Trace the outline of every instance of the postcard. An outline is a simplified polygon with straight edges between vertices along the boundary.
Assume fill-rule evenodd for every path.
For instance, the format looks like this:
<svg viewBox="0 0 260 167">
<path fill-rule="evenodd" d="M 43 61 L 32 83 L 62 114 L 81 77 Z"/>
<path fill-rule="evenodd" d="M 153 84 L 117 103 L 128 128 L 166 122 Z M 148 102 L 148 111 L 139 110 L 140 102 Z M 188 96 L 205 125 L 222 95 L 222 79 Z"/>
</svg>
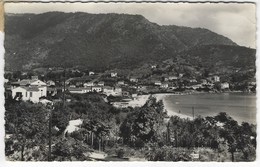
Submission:
<svg viewBox="0 0 260 167">
<path fill-rule="evenodd" d="M 254 162 L 256 158 L 257 135 L 256 60 L 256 4 L 252 2 L 191 2 L 117 2 L 78 2 L 47 2 L 6 1 L 1 4 L 4 8 L 2 27 L 4 31 L 3 94 L 2 93 L 4 116 L 4 153 L 5 161 L 45 162 L 50 161 L 92 161 L 149 162 Z"/>
</svg>

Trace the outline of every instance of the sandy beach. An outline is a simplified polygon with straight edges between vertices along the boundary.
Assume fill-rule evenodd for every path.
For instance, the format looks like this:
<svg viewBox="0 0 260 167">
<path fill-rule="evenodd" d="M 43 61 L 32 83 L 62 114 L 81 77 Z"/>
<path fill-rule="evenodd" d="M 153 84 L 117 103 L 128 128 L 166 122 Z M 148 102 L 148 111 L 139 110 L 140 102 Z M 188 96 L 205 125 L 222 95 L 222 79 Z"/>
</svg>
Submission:
<svg viewBox="0 0 260 167">
<path fill-rule="evenodd" d="M 187 118 L 192 119 L 192 117 L 182 114 L 177 111 L 172 110 L 167 104 L 164 99 L 166 96 L 178 96 L 182 94 L 165 93 L 161 93 L 163 94 L 153 94 L 152 96 L 156 98 L 158 100 L 162 100 L 164 105 L 164 109 L 167 110 L 167 114 L 170 116 L 175 116 L 175 115 L 180 117 L 181 118 Z"/>
</svg>

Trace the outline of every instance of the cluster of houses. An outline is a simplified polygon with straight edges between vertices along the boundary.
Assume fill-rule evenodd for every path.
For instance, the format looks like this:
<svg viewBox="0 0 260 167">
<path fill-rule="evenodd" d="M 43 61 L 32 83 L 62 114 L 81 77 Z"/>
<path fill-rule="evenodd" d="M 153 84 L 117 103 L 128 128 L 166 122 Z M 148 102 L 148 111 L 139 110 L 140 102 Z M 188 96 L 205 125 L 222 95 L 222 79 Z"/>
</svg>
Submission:
<svg viewBox="0 0 260 167">
<path fill-rule="evenodd" d="M 194 78 L 188 80 L 189 84 L 185 85 L 183 85 L 183 88 L 192 89 L 205 88 L 203 87 L 213 88 L 213 87 L 215 83 L 220 83 L 222 89 L 229 89 L 230 86 L 228 82 L 220 82 L 220 77 L 216 75 L 215 76 L 211 76 L 205 79 L 203 79 L 199 80 L 199 81 Z M 182 80 L 183 74 L 179 74 L 179 76 L 166 76 L 164 77 L 164 81 L 159 80 L 155 80 L 151 82 L 155 85 L 154 86 L 160 87 L 162 89 L 174 90 L 175 89 L 179 86 L 177 84 L 176 86 L 176 81 Z"/>
<path fill-rule="evenodd" d="M 49 96 L 54 96 L 60 91 L 64 91 L 64 87 L 57 87 L 55 86 L 55 82 L 50 80 L 45 82 L 39 80 L 37 76 L 32 76 L 32 78 L 30 79 L 25 79 L 10 83 L 10 87 L 6 87 L 5 94 L 6 97 L 10 96 L 14 99 L 17 100 L 30 101 L 36 103 L 43 101 L 46 102 L 46 97 Z M 81 94 L 91 92 L 95 92 L 104 94 L 108 96 L 127 96 L 130 94 L 127 92 L 122 90 L 122 89 L 119 84 L 123 85 L 124 81 L 118 82 L 119 86 L 105 86 L 105 84 L 103 81 L 96 83 L 92 81 L 87 82 L 83 84 L 83 87 L 76 87 L 74 84 L 70 85 L 71 78 L 65 82 L 65 90 L 71 92 L 69 93 L 74 93 Z"/>
<path fill-rule="evenodd" d="M 144 84 L 143 80 L 147 80 L 137 76 L 132 76 L 128 77 L 127 81 L 122 80 L 116 81 L 118 82 L 114 84 L 118 87 L 112 88 L 114 87 L 105 86 L 105 82 L 101 81 L 97 83 L 92 82 L 88 82 L 84 84 L 84 88 L 76 88 L 75 84 L 71 86 L 79 92 L 92 92 L 90 91 L 102 92 L 107 95 L 120 96 L 123 94 L 119 93 L 123 90 L 119 88 L 122 86 L 127 86 L 136 89 L 137 92 L 144 92 L 149 93 L 149 91 L 147 91 L 147 87 L 159 88 L 163 90 L 169 91 L 173 91 L 179 87 L 176 83 L 181 80 L 183 80 L 183 78 L 184 74 L 181 73 L 177 75 L 164 75 L 162 80 L 162 77 L 156 78 L 150 78 L 148 83 Z M 189 84 L 185 85 L 183 85 L 183 88 L 189 89 L 193 89 L 195 90 L 199 88 L 203 88 L 207 87 L 208 88 L 213 89 L 215 83 L 219 83 L 222 90 L 229 89 L 231 85 L 227 82 L 221 82 L 220 77 L 216 75 L 212 75 L 207 78 L 199 80 L 197 80 L 194 78 L 188 80 Z M 119 78 L 116 72 L 111 72 L 110 78 Z M 73 91 L 71 87 L 71 92 L 75 92 Z"/>
<path fill-rule="evenodd" d="M 71 78 L 65 81 L 65 85 L 58 87 L 54 81 L 50 80 L 44 82 L 39 80 L 37 76 L 34 76 L 30 79 L 26 79 L 19 81 L 11 83 L 10 92 L 12 98 L 18 100 L 18 99 L 27 100 L 37 103 L 44 99 L 43 97 L 51 96 L 55 96 L 59 91 L 64 91 L 64 89 L 71 93 L 82 94 L 90 92 L 95 92 L 109 96 L 116 96 L 129 97 L 136 96 L 138 92 L 150 93 L 147 88 L 167 91 L 171 92 L 180 87 L 176 83 L 184 78 L 184 74 L 181 73 L 177 75 L 165 75 L 162 77 L 146 79 L 136 76 L 130 76 L 126 78 L 119 77 L 117 72 L 112 72 L 107 76 L 111 79 L 113 79 L 113 83 L 108 84 L 106 80 L 102 80 L 103 78 L 96 74 L 92 71 L 90 71 L 88 77 L 91 77 L 91 79 L 82 81 L 82 76 L 78 78 L 81 79 L 81 82 L 75 81 L 77 78 Z M 219 83 L 222 90 L 229 89 L 230 86 L 228 82 L 221 82 L 220 77 L 216 75 L 211 75 L 210 77 L 203 79 L 197 80 L 194 78 L 189 79 L 188 82 L 190 84 L 183 85 L 183 88 L 189 89 L 208 88 L 213 88 L 215 83 Z M 131 93 L 127 90 L 132 89 Z M 147 84 L 147 79 L 149 81 Z M 8 93 L 8 91 L 5 92 Z"/>
<path fill-rule="evenodd" d="M 223 90 L 228 89 L 230 88 L 230 84 L 227 82 L 220 82 L 220 77 L 215 75 L 216 76 L 211 76 L 206 79 L 201 79 L 200 82 L 196 82 L 198 81 L 195 79 L 190 80 L 190 83 L 195 83 L 190 86 L 186 86 L 186 88 L 190 88 L 195 89 L 207 87 L 211 89 L 213 89 L 214 84 L 216 83 L 220 83 L 220 88 Z"/>
<path fill-rule="evenodd" d="M 122 88 L 118 87 L 105 86 L 93 85 L 93 86 L 77 87 L 68 87 L 67 90 L 71 93 L 76 93 L 80 94 L 92 92 L 96 92 L 104 94 L 108 96 L 122 96 L 123 94 Z"/>
</svg>

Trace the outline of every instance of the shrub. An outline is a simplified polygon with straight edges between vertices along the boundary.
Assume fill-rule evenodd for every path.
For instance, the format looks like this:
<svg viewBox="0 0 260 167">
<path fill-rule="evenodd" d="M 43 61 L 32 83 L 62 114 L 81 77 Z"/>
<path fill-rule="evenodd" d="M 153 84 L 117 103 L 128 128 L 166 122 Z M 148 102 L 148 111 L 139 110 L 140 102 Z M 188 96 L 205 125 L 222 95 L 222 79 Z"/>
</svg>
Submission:
<svg viewBox="0 0 260 167">
<path fill-rule="evenodd" d="M 75 131 L 71 133 L 70 136 L 75 139 L 78 140 L 82 141 L 84 139 L 81 133 L 77 131 Z"/>
<path fill-rule="evenodd" d="M 123 148 L 119 148 L 121 149 L 116 150 L 117 157 L 122 158 L 123 158 L 125 154 L 125 150 Z"/>
</svg>

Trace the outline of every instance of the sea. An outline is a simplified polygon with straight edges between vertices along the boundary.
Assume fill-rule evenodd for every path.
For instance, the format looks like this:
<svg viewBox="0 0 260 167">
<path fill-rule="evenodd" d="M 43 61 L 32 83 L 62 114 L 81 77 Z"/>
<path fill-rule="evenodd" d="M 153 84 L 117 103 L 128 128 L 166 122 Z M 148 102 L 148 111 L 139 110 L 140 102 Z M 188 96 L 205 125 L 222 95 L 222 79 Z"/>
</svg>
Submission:
<svg viewBox="0 0 260 167">
<path fill-rule="evenodd" d="M 179 115 L 186 116 L 192 118 L 194 112 L 194 117 L 199 116 L 199 115 L 203 117 L 210 116 L 214 116 L 221 112 L 225 112 L 229 115 L 235 120 L 239 123 L 246 122 L 256 124 L 256 93 L 243 93 L 233 92 L 231 93 L 225 93 L 207 94 L 209 93 L 201 94 L 177 95 L 166 95 L 162 98 L 166 109 L 167 109 L 169 115 Z"/>
</svg>

